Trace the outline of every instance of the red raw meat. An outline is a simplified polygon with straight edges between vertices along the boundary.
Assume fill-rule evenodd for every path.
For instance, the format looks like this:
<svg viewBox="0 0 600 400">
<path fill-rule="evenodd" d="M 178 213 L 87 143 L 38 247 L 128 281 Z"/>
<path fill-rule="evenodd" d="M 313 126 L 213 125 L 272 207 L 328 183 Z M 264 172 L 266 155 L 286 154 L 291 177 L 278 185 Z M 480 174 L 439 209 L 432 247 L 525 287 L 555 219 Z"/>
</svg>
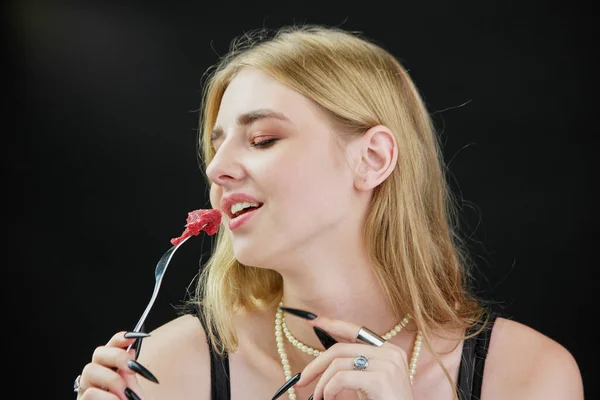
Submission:
<svg viewBox="0 0 600 400">
<path fill-rule="evenodd" d="M 204 231 L 209 235 L 214 235 L 218 230 L 222 215 L 220 211 L 215 209 L 200 209 L 189 212 L 186 221 L 185 229 L 181 236 L 174 238 L 169 241 L 174 245 L 176 245 L 191 235 L 199 235 L 200 231 Z"/>
</svg>

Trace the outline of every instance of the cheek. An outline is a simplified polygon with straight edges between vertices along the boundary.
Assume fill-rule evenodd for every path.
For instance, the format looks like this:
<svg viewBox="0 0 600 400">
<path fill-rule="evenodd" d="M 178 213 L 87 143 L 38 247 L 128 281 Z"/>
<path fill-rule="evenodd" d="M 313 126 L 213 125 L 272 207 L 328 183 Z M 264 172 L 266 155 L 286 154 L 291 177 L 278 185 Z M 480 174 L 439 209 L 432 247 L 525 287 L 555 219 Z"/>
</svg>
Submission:
<svg viewBox="0 0 600 400">
<path fill-rule="evenodd" d="M 349 190 L 352 186 L 351 176 L 343 163 L 333 159 L 330 152 L 321 150 L 322 151 L 306 151 L 302 156 L 288 157 L 277 162 L 278 167 L 273 169 L 266 174 L 272 186 L 278 186 L 278 197 L 284 199 L 285 207 L 303 211 L 295 214 L 300 218 L 308 213 L 314 215 L 324 213 L 331 213 L 339 208 L 343 208 L 350 194 Z"/>
<path fill-rule="evenodd" d="M 219 202 L 222 196 L 222 190 L 221 186 L 218 185 L 213 183 L 210 187 L 210 201 L 212 208 L 218 209 L 220 206 Z"/>
</svg>

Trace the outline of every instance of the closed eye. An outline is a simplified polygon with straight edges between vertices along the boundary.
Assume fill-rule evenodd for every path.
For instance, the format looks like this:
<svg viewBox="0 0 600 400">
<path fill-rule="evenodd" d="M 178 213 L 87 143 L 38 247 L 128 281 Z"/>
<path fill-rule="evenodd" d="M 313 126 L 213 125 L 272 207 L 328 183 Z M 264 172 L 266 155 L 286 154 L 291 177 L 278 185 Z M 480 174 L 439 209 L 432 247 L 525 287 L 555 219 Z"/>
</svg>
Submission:
<svg viewBox="0 0 600 400">
<path fill-rule="evenodd" d="M 276 138 L 269 138 L 263 139 L 258 137 L 256 141 L 255 139 L 251 144 L 252 147 L 268 147 L 275 143 L 275 142 L 280 139 Z"/>
</svg>

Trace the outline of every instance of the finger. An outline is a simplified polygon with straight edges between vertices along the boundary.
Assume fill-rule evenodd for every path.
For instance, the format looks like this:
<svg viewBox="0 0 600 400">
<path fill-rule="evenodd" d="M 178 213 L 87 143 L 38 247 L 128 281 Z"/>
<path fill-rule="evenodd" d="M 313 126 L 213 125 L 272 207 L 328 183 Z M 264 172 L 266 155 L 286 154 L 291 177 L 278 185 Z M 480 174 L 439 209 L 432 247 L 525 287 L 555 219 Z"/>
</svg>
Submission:
<svg viewBox="0 0 600 400">
<path fill-rule="evenodd" d="M 357 372 L 364 372 L 364 375 L 356 375 L 356 379 L 364 381 L 372 380 L 373 377 L 365 376 L 370 374 L 377 373 L 377 379 L 382 381 L 386 378 L 386 382 L 379 382 L 378 385 L 385 385 L 390 387 L 390 378 L 395 381 L 396 366 L 390 360 L 374 358 L 375 359 L 367 359 L 367 364 L 364 369 Z M 333 361 L 321 376 L 314 390 L 314 398 L 322 398 L 325 393 L 324 389 L 333 378 L 334 376 L 343 371 L 350 371 L 355 372 L 356 370 L 354 365 L 356 357 L 351 358 L 338 358 Z M 368 389 L 370 385 L 364 385 L 364 389 Z M 384 392 L 378 389 L 380 393 Z"/>
<path fill-rule="evenodd" d="M 80 397 L 76 400 L 89 400 L 87 399 L 96 400 L 119 400 L 122 398 L 110 392 L 94 387 L 89 389 Z M 126 387 L 124 395 L 126 400 L 141 400 L 141 397 L 134 391 Z"/>
<path fill-rule="evenodd" d="M 97 351 L 104 348 L 114 348 L 125 349 L 132 345 L 133 345 L 137 340 L 140 344 L 142 339 L 150 336 L 149 334 L 142 332 L 132 332 L 120 331 L 113 335 L 109 341 L 104 346 L 100 346 L 95 350 Z M 140 346 L 136 347 L 132 347 L 128 352 L 130 359 L 137 359 L 138 355 L 138 350 Z M 113 365 L 112 367 L 117 367 Z"/>
<path fill-rule="evenodd" d="M 119 370 L 125 374 L 132 374 L 136 373 L 155 383 L 160 383 L 151 371 L 134 359 L 128 352 L 123 349 L 112 347 L 99 347 L 93 354 L 92 361 L 107 367 Z"/>
<path fill-rule="evenodd" d="M 132 359 L 131 355 L 123 348 L 114 347 L 100 346 L 94 352 L 92 356 L 92 363 L 96 363 L 111 369 L 126 370 L 127 373 L 134 373 L 134 371 L 130 370 L 128 366 L 128 361 Z"/>
<path fill-rule="evenodd" d="M 323 389 L 325 386 L 336 373 L 345 370 L 351 370 L 351 366 L 353 362 L 353 358 L 337 358 L 330 363 L 328 367 L 324 370 L 319 379 L 315 387 L 313 395 L 315 399 L 321 399 L 323 396 Z"/>
<path fill-rule="evenodd" d="M 150 336 L 149 334 L 141 332 L 134 332 L 120 331 L 113 335 L 110 340 L 106 344 L 106 346 L 113 347 L 125 348 L 134 343 L 136 339 L 140 338 L 144 338 Z"/>
<path fill-rule="evenodd" d="M 319 394 L 320 398 L 333 399 L 346 390 L 358 391 L 364 394 L 370 399 L 382 399 L 386 394 L 393 393 L 383 372 L 378 371 L 374 372 L 366 373 L 362 371 L 352 371 L 343 370 L 336 373 L 329 379 L 324 386 L 322 394 Z M 316 399 L 318 394 L 315 392 L 314 397 Z"/>
<path fill-rule="evenodd" d="M 335 337 L 340 338 L 351 343 L 356 343 L 358 333 L 361 328 L 359 325 L 345 321 L 335 319 L 324 316 L 320 316 L 315 319 L 307 322 L 310 324 L 318 327 L 322 329 Z"/>
<path fill-rule="evenodd" d="M 85 390 L 82 396 L 77 399 L 79 400 L 121 400 L 121 398 L 113 393 L 94 387 Z"/>
<path fill-rule="evenodd" d="M 110 396 L 106 397 L 104 394 L 98 392 L 109 392 L 121 400 L 128 400 L 125 394 L 125 390 L 127 387 L 127 383 L 123 377 L 117 372 L 111 369 L 95 363 L 89 363 L 84 368 L 81 377 L 80 384 L 81 390 L 83 393 L 82 399 L 93 398 L 111 398 Z"/>
<path fill-rule="evenodd" d="M 309 363 L 301 373 L 301 378 L 297 384 L 300 387 L 307 385 L 319 376 L 324 373 L 327 368 L 337 359 L 342 358 L 349 358 L 353 360 L 359 355 L 361 354 L 369 358 L 373 357 L 381 359 L 385 359 L 389 357 L 386 351 L 381 351 L 369 345 L 354 343 L 337 343 L 329 349 L 323 352 Z"/>
</svg>

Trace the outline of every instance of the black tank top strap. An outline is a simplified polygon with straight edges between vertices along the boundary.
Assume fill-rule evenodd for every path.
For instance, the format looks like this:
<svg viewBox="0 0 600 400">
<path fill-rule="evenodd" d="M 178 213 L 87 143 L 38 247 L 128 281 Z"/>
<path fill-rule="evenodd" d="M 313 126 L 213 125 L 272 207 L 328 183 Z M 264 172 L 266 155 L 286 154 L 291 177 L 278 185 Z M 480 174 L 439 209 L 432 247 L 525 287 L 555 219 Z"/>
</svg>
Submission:
<svg viewBox="0 0 600 400">
<path fill-rule="evenodd" d="M 485 362 L 487 355 L 491 335 L 494 323 L 497 317 L 496 313 L 490 312 L 489 320 L 485 328 L 477 335 L 464 341 L 459 372 L 457 386 L 459 400 L 479 400 L 481 396 L 481 391 Z M 477 324 L 469 330 L 469 334 L 473 333 L 481 328 L 481 324 Z"/>
<path fill-rule="evenodd" d="M 201 311 L 196 307 L 196 315 L 202 324 L 206 334 L 207 342 L 210 355 L 211 375 L 211 400 L 231 400 L 230 379 L 229 362 L 227 353 L 224 353 L 222 356 L 215 352 L 209 335 L 208 334 L 207 324 Z"/>
</svg>

